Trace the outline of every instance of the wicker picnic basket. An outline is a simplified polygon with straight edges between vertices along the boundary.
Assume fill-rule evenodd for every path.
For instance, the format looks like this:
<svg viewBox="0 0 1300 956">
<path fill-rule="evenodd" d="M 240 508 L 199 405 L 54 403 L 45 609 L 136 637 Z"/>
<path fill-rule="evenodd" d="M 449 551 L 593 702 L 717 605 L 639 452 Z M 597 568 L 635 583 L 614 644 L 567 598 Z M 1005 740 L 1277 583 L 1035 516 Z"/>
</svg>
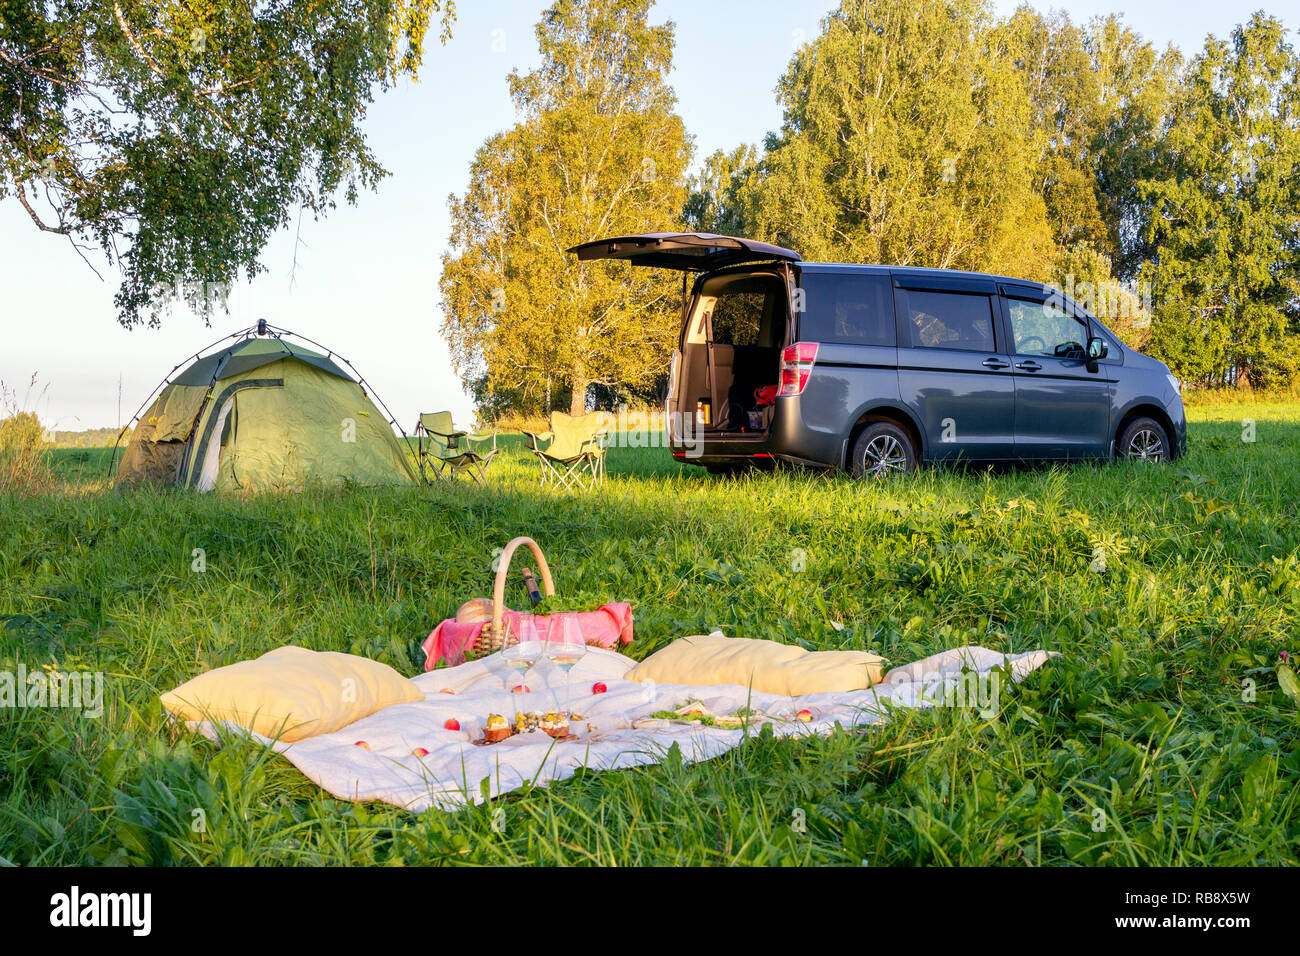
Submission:
<svg viewBox="0 0 1300 956">
<path fill-rule="evenodd" d="M 537 562 L 543 593 L 547 596 L 553 596 L 555 592 L 553 581 L 546 558 L 537 543 L 528 536 L 520 536 L 510 540 L 499 557 L 491 605 L 491 619 L 482 629 L 472 649 L 475 655 L 491 654 L 505 647 L 506 630 L 504 625 L 505 597 L 505 587 L 512 556 L 521 545 L 527 545 Z M 480 600 L 469 603 L 482 612 L 486 612 L 485 602 Z"/>
</svg>

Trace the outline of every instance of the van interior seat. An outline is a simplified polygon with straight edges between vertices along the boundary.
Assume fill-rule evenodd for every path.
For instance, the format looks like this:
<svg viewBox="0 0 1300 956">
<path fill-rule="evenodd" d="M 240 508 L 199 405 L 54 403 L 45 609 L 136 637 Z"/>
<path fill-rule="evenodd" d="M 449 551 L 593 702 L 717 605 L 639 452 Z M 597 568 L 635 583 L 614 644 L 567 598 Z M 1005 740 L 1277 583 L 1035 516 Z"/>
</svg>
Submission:
<svg viewBox="0 0 1300 956">
<path fill-rule="evenodd" d="M 713 373 L 711 396 L 714 413 L 713 426 L 718 429 L 738 429 L 747 425 L 746 411 L 756 409 L 755 390 L 776 383 L 778 379 L 779 348 L 759 346 L 735 346 L 716 343 L 712 345 Z"/>
<path fill-rule="evenodd" d="M 732 378 L 729 390 L 730 406 L 743 413 L 755 409 L 757 405 L 755 391 L 760 388 L 777 384 L 779 377 L 779 349 L 774 347 L 754 346 L 736 347 Z M 742 413 L 732 425 L 747 425 L 747 419 Z"/>
<path fill-rule="evenodd" d="M 712 421 L 713 427 L 721 428 L 726 426 L 729 413 L 728 404 L 734 376 L 735 347 L 720 343 L 713 343 L 710 347 L 712 357 L 711 402 L 713 416 Z"/>
</svg>

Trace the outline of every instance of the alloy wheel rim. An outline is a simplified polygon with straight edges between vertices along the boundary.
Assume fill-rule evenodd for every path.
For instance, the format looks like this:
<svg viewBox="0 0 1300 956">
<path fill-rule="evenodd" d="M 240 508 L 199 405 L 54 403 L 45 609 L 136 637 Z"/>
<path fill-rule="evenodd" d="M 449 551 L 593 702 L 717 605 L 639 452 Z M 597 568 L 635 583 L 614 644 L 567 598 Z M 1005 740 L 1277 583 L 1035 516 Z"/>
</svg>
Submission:
<svg viewBox="0 0 1300 956">
<path fill-rule="evenodd" d="M 1164 443 L 1162 439 L 1153 429 L 1143 428 L 1134 434 L 1130 440 L 1128 450 L 1128 457 L 1141 461 L 1159 462 L 1164 456 Z"/>
<path fill-rule="evenodd" d="M 907 459 L 901 443 L 891 435 L 881 435 L 872 440 L 865 449 L 864 464 L 865 473 L 878 477 L 905 470 Z"/>
</svg>

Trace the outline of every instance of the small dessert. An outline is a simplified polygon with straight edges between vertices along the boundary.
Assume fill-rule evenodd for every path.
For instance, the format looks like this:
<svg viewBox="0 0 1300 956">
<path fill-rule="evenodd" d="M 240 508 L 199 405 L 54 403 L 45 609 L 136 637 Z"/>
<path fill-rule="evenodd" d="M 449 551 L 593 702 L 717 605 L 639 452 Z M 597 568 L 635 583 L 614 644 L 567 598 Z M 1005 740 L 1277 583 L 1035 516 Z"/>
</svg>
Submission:
<svg viewBox="0 0 1300 956">
<path fill-rule="evenodd" d="M 484 730 L 484 740 L 488 743 L 496 743 L 504 740 L 511 736 L 512 732 L 510 724 L 505 717 L 495 714 L 489 714 Z"/>
<path fill-rule="evenodd" d="M 548 711 L 541 719 L 539 725 L 544 732 L 553 738 L 559 739 L 569 735 L 569 716 L 553 711 Z"/>
</svg>

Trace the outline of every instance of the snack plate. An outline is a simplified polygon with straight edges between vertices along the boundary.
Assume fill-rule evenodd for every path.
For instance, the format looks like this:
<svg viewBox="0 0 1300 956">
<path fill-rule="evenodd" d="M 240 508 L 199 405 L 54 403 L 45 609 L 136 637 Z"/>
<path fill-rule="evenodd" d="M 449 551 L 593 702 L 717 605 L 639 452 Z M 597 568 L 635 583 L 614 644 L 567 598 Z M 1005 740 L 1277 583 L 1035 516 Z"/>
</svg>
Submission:
<svg viewBox="0 0 1300 956">
<path fill-rule="evenodd" d="M 470 742 L 476 746 L 493 746 L 505 743 L 521 736 L 531 737 L 536 736 L 540 738 L 550 736 L 542 732 L 535 734 L 524 734 L 514 733 L 500 741 L 490 742 L 483 738 L 476 739 Z M 555 743 L 575 741 L 579 739 L 579 736 L 572 733 L 562 737 L 550 737 Z"/>
</svg>

